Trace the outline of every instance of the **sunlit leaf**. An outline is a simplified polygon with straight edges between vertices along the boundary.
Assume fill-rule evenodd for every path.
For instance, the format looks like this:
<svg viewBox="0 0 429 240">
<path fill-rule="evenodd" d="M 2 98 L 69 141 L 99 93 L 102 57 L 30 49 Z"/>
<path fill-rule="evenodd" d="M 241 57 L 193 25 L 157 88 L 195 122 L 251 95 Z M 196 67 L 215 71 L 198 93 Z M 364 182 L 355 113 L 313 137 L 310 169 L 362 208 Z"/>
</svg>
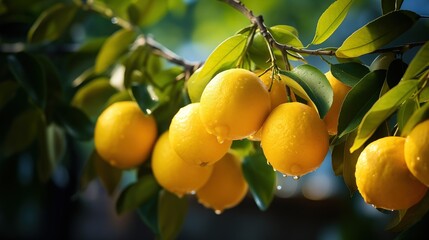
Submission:
<svg viewBox="0 0 429 240">
<path fill-rule="evenodd" d="M 221 71 L 224 70 L 235 67 L 238 61 L 242 55 L 247 42 L 248 36 L 239 34 L 240 35 L 235 35 L 227 39 L 217 46 L 209 56 L 199 72 L 195 76 L 193 80 L 188 82 L 188 92 L 190 97 L 193 102 L 198 102 L 205 87 L 214 76 Z"/>
<path fill-rule="evenodd" d="M 409 81 L 401 83 L 389 91 L 378 100 L 375 103 L 368 111 L 363 118 L 358 128 L 358 132 L 352 147 L 350 149 L 351 152 L 353 152 L 362 146 L 371 136 L 382 122 L 384 121 L 392 114 L 397 110 L 399 106 L 415 92 L 419 83 L 418 81 Z"/>
<path fill-rule="evenodd" d="M 299 85 L 303 88 L 317 108 L 319 112 L 320 117 L 322 118 L 326 115 L 332 103 L 333 97 L 333 93 L 332 88 L 330 84 L 325 75 L 316 68 L 310 65 L 304 64 L 306 65 L 301 65 L 295 68 L 291 71 L 281 71 L 282 74 L 287 76 L 299 83 Z"/>
<path fill-rule="evenodd" d="M 77 5 L 66 5 L 62 3 L 59 3 L 47 9 L 40 15 L 36 21 L 32 26 L 29 31 L 27 37 L 29 42 L 35 43 L 45 41 L 52 41 L 57 39 L 66 31 L 73 20 L 75 16 L 78 9 Z"/>
<path fill-rule="evenodd" d="M 420 103 L 428 102 L 429 100 L 429 86 L 427 86 L 423 88 L 420 92 L 418 96 L 418 99 Z"/>
<path fill-rule="evenodd" d="M 365 75 L 369 73 L 369 71 L 368 67 L 359 63 L 353 62 L 348 62 L 346 63 L 332 64 L 330 70 L 333 76 L 343 83 L 351 87 L 355 86 Z"/>
<path fill-rule="evenodd" d="M 160 193 L 158 204 L 158 220 L 159 232 L 161 236 L 161 239 L 175 239 L 179 233 L 181 229 L 185 219 L 188 208 L 188 203 L 186 197 L 180 198 L 173 194 L 163 189 Z"/>
<path fill-rule="evenodd" d="M 397 114 L 397 119 L 399 131 L 403 131 L 402 130 L 407 122 L 414 112 L 415 111 L 419 108 L 419 106 L 415 99 L 407 99 L 400 107 Z"/>
<path fill-rule="evenodd" d="M 6 81 L 0 82 L 0 110 L 11 100 L 12 100 L 15 95 L 18 88 L 19 88 L 19 84 L 17 82 L 8 80 L 10 81 Z"/>
<path fill-rule="evenodd" d="M 417 21 L 420 16 L 413 12 L 406 10 L 400 10 L 398 11 L 394 11 L 380 17 L 370 22 L 361 28 L 357 30 L 346 39 L 336 52 L 336 56 L 344 58 L 348 58 L 357 57 L 371 52 L 389 43 L 406 31 Z"/>
<path fill-rule="evenodd" d="M 400 9 L 403 2 L 403 0 L 381 0 L 381 6 L 383 14 L 386 14 L 393 11 L 398 10 Z"/>
<path fill-rule="evenodd" d="M 414 112 L 405 125 L 403 129 L 402 128 L 401 136 L 407 136 L 416 125 L 425 120 L 429 119 L 429 102 L 426 102 L 424 105 Z"/>
<path fill-rule="evenodd" d="M 407 69 L 402 78 L 402 79 L 407 80 L 416 78 L 422 73 L 429 68 L 429 41 L 423 45 L 414 57 L 410 63 Z"/>
<path fill-rule="evenodd" d="M 121 180 L 122 176 L 122 170 L 119 169 L 112 166 L 105 160 L 94 150 L 91 157 L 94 165 L 95 170 L 99 179 L 106 190 L 108 194 L 112 196 L 117 188 Z"/>
<path fill-rule="evenodd" d="M 242 165 L 243 174 L 249 186 L 249 189 L 254 199 L 256 204 L 260 210 L 266 210 L 269 206 L 274 198 L 276 179 L 276 175 L 271 166 L 267 164 L 267 161 L 261 149 L 258 147 L 256 152 L 247 155 L 244 159 Z"/>
<path fill-rule="evenodd" d="M 72 106 L 67 106 L 65 105 L 58 108 L 55 113 L 55 117 L 58 121 L 65 129 L 70 135 L 79 140 L 88 140 L 92 139 L 94 130 L 94 123 L 89 119 L 87 115 L 77 108 Z"/>
<path fill-rule="evenodd" d="M 35 57 L 27 53 L 21 52 L 21 53 L 10 55 L 7 58 L 9 68 L 13 75 L 20 85 L 24 88 L 31 99 L 33 101 L 42 108 L 46 107 L 47 91 L 46 77 L 42 67 Z"/>
<path fill-rule="evenodd" d="M 137 23 L 141 26 L 148 26 L 158 21 L 167 13 L 168 5 L 168 0 L 136 0 L 136 2 L 131 4 L 138 10 L 139 16 Z"/>
<path fill-rule="evenodd" d="M 124 189 L 121 193 L 116 203 L 116 209 L 119 214 L 133 210 L 137 209 L 139 206 L 148 201 L 155 195 L 158 195 L 160 188 L 155 178 L 151 175 L 146 175 L 137 180 L 137 182 L 133 183 Z"/>
<path fill-rule="evenodd" d="M 268 29 L 276 41 L 282 44 L 285 44 L 299 48 L 302 48 L 303 46 L 302 42 L 300 41 L 298 37 L 298 33 L 296 29 L 290 26 L 286 25 L 276 25 L 269 28 Z"/>
<path fill-rule="evenodd" d="M 97 73 L 101 73 L 108 69 L 111 65 L 117 61 L 121 56 L 130 46 L 130 45 L 135 38 L 135 32 L 131 30 L 125 29 L 121 29 L 116 32 L 112 35 L 106 40 L 97 56 L 94 70 L 96 74 Z"/>
<path fill-rule="evenodd" d="M 331 36 L 344 20 L 352 4 L 353 0 L 337 0 L 331 4 L 323 13 L 320 17 L 317 24 L 315 35 L 312 41 L 312 44 L 320 44 L 322 43 Z"/>
<path fill-rule="evenodd" d="M 397 214 L 395 218 L 393 218 L 388 227 L 389 230 L 394 232 L 398 232 L 403 231 L 415 224 L 423 218 L 429 210 L 429 192 L 426 193 L 426 194 L 420 202 L 408 209 L 404 210 L 400 210 Z"/>
<path fill-rule="evenodd" d="M 338 131 L 338 135 L 340 138 L 351 132 L 357 128 L 362 119 L 366 113 L 379 98 L 379 94 L 385 78 L 386 72 L 385 70 L 377 70 L 367 74 L 352 88 L 346 96 L 341 109 L 339 118 Z M 361 96 L 365 96 L 364 98 Z"/>
</svg>

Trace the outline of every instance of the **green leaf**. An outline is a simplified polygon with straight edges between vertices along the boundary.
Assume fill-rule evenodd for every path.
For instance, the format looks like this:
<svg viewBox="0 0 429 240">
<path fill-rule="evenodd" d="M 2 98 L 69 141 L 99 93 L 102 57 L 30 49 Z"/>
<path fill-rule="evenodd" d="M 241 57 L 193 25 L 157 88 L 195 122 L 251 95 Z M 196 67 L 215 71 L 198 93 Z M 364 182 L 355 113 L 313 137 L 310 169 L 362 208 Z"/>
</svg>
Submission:
<svg viewBox="0 0 429 240">
<path fill-rule="evenodd" d="M 398 11 L 391 12 L 376 19 L 368 23 L 368 24 L 357 30 L 346 39 L 336 52 L 336 57 L 347 58 L 358 57 L 368 53 L 372 52 L 389 43 L 406 31 L 415 23 L 420 16 L 413 12 L 405 10 L 400 10 Z"/>
<path fill-rule="evenodd" d="M 193 102 L 198 102 L 205 87 L 214 76 L 218 73 L 224 70 L 235 67 L 238 61 L 242 55 L 245 48 L 247 42 L 248 36 L 240 34 L 239 35 L 235 35 L 227 39 L 220 44 L 214 50 L 209 56 L 199 72 L 195 74 L 194 72 L 195 77 L 191 81 L 191 78 L 188 82 L 188 92 L 190 97 Z"/>
<path fill-rule="evenodd" d="M 288 87 L 292 90 L 294 94 L 297 94 L 300 98 L 304 99 L 309 102 L 311 102 L 312 101 L 310 97 L 299 83 L 287 76 L 283 74 L 283 71 L 280 71 L 281 77 L 281 81 L 285 83 L 287 87 Z"/>
<path fill-rule="evenodd" d="M 55 112 L 55 116 L 57 120 L 65 129 L 69 134 L 78 140 L 88 140 L 92 139 L 94 130 L 94 124 L 88 117 L 88 116 L 79 109 L 75 107 L 71 106 L 63 105 L 65 106 L 58 107 Z"/>
<path fill-rule="evenodd" d="M 159 232 L 162 239 L 176 239 L 181 229 L 185 219 L 188 208 L 188 203 L 185 197 L 180 198 L 173 194 L 163 189 L 160 193 L 158 204 L 158 220 Z"/>
<path fill-rule="evenodd" d="M 362 119 L 366 113 L 371 107 L 379 98 L 379 94 L 385 78 L 386 72 L 385 70 L 377 70 L 367 74 L 350 90 L 345 99 L 341 108 L 339 119 L 338 130 L 338 137 L 340 138 L 353 131 L 357 128 Z M 364 98 L 361 96 L 365 96 Z"/>
<path fill-rule="evenodd" d="M 400 81 L 403 75 L 407 68 L 407 64 L 405 63 L 400 59 L 394 59 L 390 64 L 387 71 L 387 75 L 386 77 L 387 83 L 390 88 L 392 88 L 397 85 Z"/>
<path fill-rule="evenodd" d="M 415 205 L 408 209 L 404 210 L 400 210 L 392 220 L 387 228 L 389 230 L 395 232 L 399 232 L 403 231 L 407 229 L 418 222 L 428 213 L 429 209 L 429 191 L 428 191 L 421 201 Z"/>
<path fill-rule="evenodd" d="M 132 96 L 136 101 L 139 105 L 142 110 L 147 114 L 151 114 L 154 110 L 160 106 L 159 100 L 158 96 L 154 93 L 153 87 L 151 85 L 141 84 L 133 84 L 131 87 Z"/>
<path fill-rule="evenodd" d="M 75 5 L 67 5 L 60 3 L 47 9 L 40 15 L 36 21 L 31 27 L 28 33 L 27 39 L 31 43 L 36 43 L 44 41 L 53 41 L 57 39 L 66 31 L 73 20 L 79 7 Z"/>
<path fill-rule="evenodd" d="M 397 119 L 399 131 L 401 132 L 405 125 L 408 121 L 412 115 L 419 107 L 419 106 L 416 100 L 414 99 L 407 99 L 400 107 L 397 114 Z"/>
<path fill-rule="evenodd" d="M 381 5 L 383 14 L 386 14 L 393 11 L 398 10 L 400 9 L 403 2 L 403 0 L 381 0 Z"/>
<path fill-rule="evenodd" d="M 135 3 L 132 3 L 138 10 L 140 16 L 138 22 L 140 26 L 148 26 L 155 23 L 161 19 L 167 12 L 168 8 L 168 1 L 166 0 L 136 0 Z"/>
<path fill-rule="evenodd" d="M 19 85 L 17 82 L 13 81 L 7 80 L 8 81 L 0 82 L 0 110 L 11 100 L 13 99 L 19 87 Z"/>
<path fill-rule="evenodd" d="M 294 47 L 301 48 L 303 47 L 303 45 L 301 41 L 300 41 L 298 37 L 298 33 L 296 29 L 290 26 L 286 25 L 276 25 L 269 28 L 268 29 L 269 31 L 277 42 L 282 44 L 286 44 Z"/>
<path fill-rule="evenodd" d="M 337 0 L 330 5 L 323 13 L 320 17 L 317 24 L 315 35 L 312 41 L 312 44 L 320 44 L 322 43 L 331 36 L 344 20 L 352 4 L 353 0 Z"/>
<path fill-rule="evenodd" d="M 406 80 L 418 78 L 421 74 L 429 68 L 429 41 L 423 45 L 414 57 L 410 63 L 407 69 L 402 78 L 402 79 Z"/>
<path fill-rule="evenodd" d="M 424 105 L 414 112 L 405 125 L 403 129 L 402 128 L 401 136 L 407 136 L 416 125 L 423 121 L 427 119 L 429 119 L 429 102 L 426 102 Z"/>
<path fill-rule="evenodd" d="M 95 165 L 94 160 L 95 158 L 94 153 L 95 155 L 94 151 L 89 157 L 86 162 L 83 168 L 82 172 L 80 176 L 80 190 L 83 191 L 84 191 L 93 180 L 97 178 L 97 173 L 95 169 Z"/>
<path fill-rule="evenodd" d="M 116 203 L 116 211 L 120 214 L 131 211 L 136 209 L 144 203 L 150 200 L 154 195 L 158 195 L 159 190 L 161 189 L 153 175 L 146 175 L 142 177 L 136 182 L 131 184 L 124 189 L 121 193 Z"/>
<path fill-rule="evenodd" d="M 346 63 L 332 64 L 330 70 L 333 76 L 343 83 L 351 87 L 354 87 L 365 75 L 369 73 L 369 71 L 368 67 L 362 64 L 354 62 L 348 62 Z"/>
<path fill-rule="evenodd" d="M 131 30 L 125 29 L 121 29 L 116 32 L 112 35 L 106 40 L 97 56 L 94 69 L 95 73 L 101 73 L 107 70 L 113 63 L 117 62 L 123 53 L 128 49 L 135 38 L 135 32 Z"/>
<path fill-rule="evenodd" d="M 332 103 L 333 97 L 333 93 L 332 88 L 330 84 L 325 75 L 316 68 L 310 65 L 305 64 L 299 66 L 295 68 L 291 71 L 281 71 L 281 74 L 285 75 L 296 81 L 303 88 L 317 108 L 319 112 L 320 117 L 322 118 L 326 115 Z"/>
<path fill-rule="evenodd" d="M 249 186 L 250 191 L 254 199 L 256 204 L 260 210 L 264 211 L 268 208 L 274 197 L 276 180 L 276 175 L 271 166 L 267 164 L 267 161 L 261 149 L 259 147 L 256 152 L 250 154 L 244 158 L 242 165 L 243 174 Z"/>
<path fill-rule="evenodd" d="M 389 91 L 380 98 L 375 103 L 365 115 L 362 120 L 358 128 L 357 135 L 353 144 L 349 151 L 353 152 L 362 146 L 372 135 L 381 123 L 384 121 L 397 110 L 399 106 L 413 94 L 417 89 L 419 82 L 417 81 L 407 81 L 401 83 Z"/>
<path fill-rule="evenodd" d="M 153 195 L 146 201 L 140 205 L 140 206 L 137 210 L 139 216 L 143 221 L 152 231 L 155 235 L 159 236 L 158 217 L 158 203 L 160 192 L 160 190 L 158 193 Z"/>
<path fill-rule="evenodd" d="M 40 110 L 34 108 L 30 108 L 25 110 L 15 117 L 15 118 L 5 134 L 4 145 L 3 143 L 2 150 L 3 154 L 7 157 L 22 151 L 28 147 L 34 142 L 39 131 L 44 130 L 39 128 L 43 117 Z"/>
<path fill-rule="evenodd" d="M 35 57 L 27 53 L 21 52 L 21 53 L 10 55 L 7 58 L 9 68 L 13 75 L 20 85 L 24 88 L 31 99 L 33 101 L 40 107 L 43 109 L 46 105 L 47 94 L 47 90 L 46 77 L 42 67 Z"/>
<path fill-rule="evenodd" d="M 396 53 L 392 52 L 386 52 L 388 53 L 383 53 L 378 55 L 373 61 L 369 67 L 370 71 L 381 70 L 388 70 L 389 67 L 392 61 L 394 61 L 396 58 Z"/>
<path fill-rule="evenodd" d="M 121 180 L 122 176 L 122 170 L 119 169 L 112 166 L 105 160 L 94 150 L 91 156 L 94 166 L 94 168 L 96 172 L 99 179 L 109 195 L 112 197 Z"/>
<path fill-rule="evenodd" d="M 429 86 L 427 86 L 423 88 L 420 92 L 418 96 L 418 99 L 420 103 L 428 102 L 429 100 Z"/>
</svg>

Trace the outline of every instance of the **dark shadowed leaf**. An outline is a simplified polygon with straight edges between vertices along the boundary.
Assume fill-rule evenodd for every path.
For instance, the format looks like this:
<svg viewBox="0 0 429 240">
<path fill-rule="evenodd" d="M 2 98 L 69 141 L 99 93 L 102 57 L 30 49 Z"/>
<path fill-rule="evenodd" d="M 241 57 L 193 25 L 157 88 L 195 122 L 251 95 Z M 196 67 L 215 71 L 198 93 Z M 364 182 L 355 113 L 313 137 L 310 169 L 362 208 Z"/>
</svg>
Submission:
<svg viewBox="0 0 429 240">
<path fill-rule="evenodd" d="M 35 57 L 27 53 L 22 52 L 14 55 L 9 55 L 7 59 L 9 68 L 13 75 L 20 85 L 24 88 L 31 99 L 33 101 L 42 108 L 46 107 L 47 90 L 46 77 L 42 67 Z"/>
<path fill-rule="evenodd" d="M 351 152 L 355 151 L 363 145 L 372 135 L 381 123 L 385 121 L 388 117 L 396 111 L 402 103 L 410 97 L 417 89 L 419 82 L 417 81 L 407 81 L 401 83 L 389 91 L 380 98 L 375 103 L 368 111 L 363 118 L 358 128 L 358 132 L 352 147 L 350 149 Z"/>
<path fill-rule="evenodd" d="M 256 204 L 260 210 L 266 210 L 269 206 L 274 197 L 276 180 L 276 175 L 271 166 L 267 164 L 267 161 L 261 149 L 262 148 L 258 148 L 252 153 L 247 155 L 244 159 L 242 164 L 242 168 L 244 176 L 249 186 L 250 191 L 254 199 Z"/>
<path fill-rule="evenodd" d="M 97 56 L 94 70 L 96 74 L 97 73 L 101 73 L 108 69 L 113 63 L 117 62 L 123 53 L 128 49 L 135 38 L 136 33 L 134 31 L 126 29 L 121 29 L 116 32 L 112 35 L 106 40 Z"/>
<path fill-rule="evenodd" d="M 121 180 L 122 176 L 122 170 L 119 169 L 112 166 L 105 160 L 94 150 L 91 157 L 94 164 L 94 167 L 98 177 L 104 187 L 109 195 L 111 196 L 113 195 Z"/>
<path fill-rule="evenodd" d="M 131 85 L 132 95 L 143 111 L 147 114 L 151 114 L 156 108 L 160 106 L 159 98 L 158 97 L 155 93 L 153 88 L 151 85 L 141 84 L 135 84 Z"/>
<path fill-rule="evenodd" d="M 83 169 L 80 176 L 80 189 L 81 191 L 85 191 L 88 186 L 93 180 L 97 178 L 97 173 L 95 169 L 95 165 L 94 160 L 96 156 L 94 156 L 94 153 L 91 153 L 86 162 L 84 165 Z"/>
<path fill-rule="evenodd" d="M 70 135 L 79 140 L 88 140 L 92 139 L 94 130 L 94 124 L 82 110 L 72 106 L 63 105 L 63 106 L 57 108 L 55 113 L 55 117 L 58 121 L 65 129 Z"/>
<path fill-rule="evenodd" d="M 116 203 L 116 209 L 119 214 L 137 209 L 137 208 L 151 199 L 154 195 L 158 195 L 159 190 L 161 189 L 153 175 L 145 175 L 139 178 L 137 182 L 131 184 L 122 191 Z"/>
<path fill-rule="evenodd" d="M 403 2 L 403 0 L 381 0 L 381 6 L 383 14 L 386 14 L 393 11 L 398 10 L 400 9 Z"/>
<path fill-rule="evenodd" d="M 368 67 L 362 64 L 355 62 L 348 62 L 346 63 L 332 64 L 330 69 L 333 76 L 343 83 L 351 87 L 355 86 L 365 75 L 369 73 L 369 71 Z"/>
<path fill-rule="evenodd" d="M 347 95 L 344 101 L 340 112 L 338 128 L 338 134 L 339 138 L 340 138 L 353 131 L 357 128 L 362 119 L 366 113 L 378 99 L 380 91 L 385 79 L 386 71 L 384 70 L 376 70 L 365 75 L 350 91 Z M 362 98 L 363 95 L 366 98 Z"/>
<path fill-rule="evenodd" d="M 143 221 L 152 231 L 156 236 L 159 236 L 158 217 L 158 203 L 160 192 L 156 193 L 158 194 L 155 194 L 142 204 L 140 206 L 137 211 L 140 217 Z"/>
<path fill-rule="evenodd" d="M 13 121 L 5 134 L 4 144 L 1 146 L 3 155 L 7 157 L 24 150 L 28 147 L 33 143 L 37 136 L 39 131 L 43 131 L 45 129 L 38 129 L 41 125 L 40 123 L 43 119 L 42 112 L 35 108 L 30 108 L 25 110 L 15 117 Z"/>
<path fill-rule="evenodd" d="M 420 16 L 413 12 L 406 10 L 400 10 L 398 11 L 391 12 L 372 21 L 356 31 L 346 39 L 336 52 L 336 56 L 344 58 L 348 58 L 357 57 L 371 52 L 389 43 L 406 31 L 417 21 Z"/>
<path fill-rule="evenodd" d="M 328 111 L 332 103 L 333 97 L 333 93 L 332 88 L 330 84 L 325 75 L 316 68 L 310 65 L 305 64 L 299 66 L 295 68 L 291 71 L 281 71 L 282 74 L 294 80 L 303 88 L 317 108 L 319 112 L 320 117 L 323 118 Z"/>
<path fill-rule="evenodd" d="M 17 82 L 8 80 L 6 81 L 0 82 L 0 110 L 11 100 L 12 100 L 15 95 L 18 88 L 19 88 L 19 84 Z"/>
<path fill-rule="evenodd" d="M 402 78 L 402 79 L 406 80 L 418 78 L 423 72 L 428 70 L 429 66 L 429 41 L 423 45 L 414 57 L 410 63 L 407 69 Z"/>
<path fill-rule="evenodd" d="M 66 31 L 73 20 L 75 16 L 78 9 L 77 5 L 66 5 L 62 3 L 59 3 L 47 9 L 40 15 L 36 21 L 32 26 L 28 33 L 28 41 L 34 43 L 45 41 L 52 41 L 57 39 Z"/>
<path fill-rule="evenodd" d="M 180 198 L 173 194 L 163 189 L 160 193 L 158 203 L 158 220 L 159 232 L 162 239 L 175 239 L 179 233 L 181 229 L 185 219 L 188 208 L 188 202 L 186 197 Z"/>
<path fill-rule="evenodd" d="M 337 0 L 332 3 L 323 13 L 320 17 L 317 24 L 315 35 L 312 41 L 312 44 L 320 44 L 322 43 L 331 36 L 344 20 L 352 4 L 353 0 Z"/>
<path fill-rule="evenodd" d="M 387 74 L 386 78 L 389 88 L 392 88 L 396 86 L 400 81 L 407 68 L 408 65 L 405 63 L 400 59 L 394 59 L 390 64 L 387 70 Z"/>
</svg>

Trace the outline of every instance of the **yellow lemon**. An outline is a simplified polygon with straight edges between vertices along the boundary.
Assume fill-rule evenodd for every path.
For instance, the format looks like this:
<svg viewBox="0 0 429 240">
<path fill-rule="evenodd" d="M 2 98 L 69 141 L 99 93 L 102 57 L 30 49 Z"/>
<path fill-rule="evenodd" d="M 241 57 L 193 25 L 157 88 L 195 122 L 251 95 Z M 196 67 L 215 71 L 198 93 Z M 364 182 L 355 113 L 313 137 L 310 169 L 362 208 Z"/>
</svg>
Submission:
<svg viewBox="0 0 429 240">
<path fill-rule="evenodd" d="M 427 186 L 429 186 L 429 120 L 426 120 L 415 127 L 406 138 L 405 145 L 404 144 L 405 160 L 407 165 L 412 174 L 423 183 Z"/>
<path fill-rule="evenodd" d="M 271 109 L 270 97 L 266 86 L 255 73 L 245 69 L 230 69 L 217 74 L 208 84 L 202 94 L 200 102 L 200 113 L 201 119 L 208 132 L 218 137 L 219 142 L 226 140 L 233 140 L 242 139 L 254 133 L 259 130 Z"/>
<path fill-rule="evenodd" d="M 389 136 L 377 140 L 367 145 L 359 156 L 356 166 L 355 174 L 357 187 L 365 202 L 369 203 L 378 208 L 394 210 L 406 209 L 414 205 L 422 199 L 426 192 L 427 187 L 417 180 L 408 169 L 404 157 L 404 150 L 405 138 Z"/>
<path fill-rule="evenodd" d="M 193 103 L 187 105 L 179 110 L 172 119 L 169 129 L 170 140 L 172 147 L 181 158 L 189 163 L 203 166 L 214 163 L 227 153 L 232 143 L 232 140 L 226 140 L 221 143 L 217 141 L 217 137 L 208 133 L 201 121 L 200 116 L 200 103 Z"/>
<path fill-rule="evenodd" d="M 326 125 L 329 134 L 332 135 L 336 135 L 337 133 L 338 127 L 338 123 L 340 111 L 345 98 L 349 91 L 350 91 L 351 87 L 343 83 L 334 77 L 330 71 L 328 71 L 325 75 L 329 81 L 333 91 L 333 101 L 331 106 L 329 110 L 323 119 Z"/>
<path fill-rule="evenodd" d="M 156 143 L 153 151 L 151 164 L 153 173 L 157 181 L 162 187 L 171 192 L 174 193 L 180 197 L 188 193 L 193 193 L 203 186 L 207 181 L 212 173 L 213 167 L 212 165 L 203 167 L 193 164 L 189 164 L 179 157 L 175 151 L 171 148 L 169 137 L 169 132 L 165 131 L 159 138 Z"/>
<path fill-rule="evenodd" d="M 301 176 L 317 169 L 323 161 L 328 151 L 329 143 L 329 137 L 324 124 L 315 110 L 309 106 L 299 102 L 283 103 L 273 110 L 265 122 L 262 131 L 261 142 L 263 151 L 268 161 L 274 169 L 286 175 L 295 176 Z"/>
<path fill-rule="evenodd" d="M 224 157 L 213 165 L 213 172 L 206 184 L 202 188 L 198 190 L 196 194 L 198 201 L 206 207 L 214 209 L 217 214 L 219 214 L 226 209 L 231 208 L 239 204 L 244 198 L 248 190 L 248 185 L 244 178 L 241 167 L 241 161 L 234 155 L 228 152 Z"/>
<path fill-rule="evenodd" d="M 124 101 L 115 103 L 106 108 L 100 115 L 96 123 L 94 137 L 95 148 L 101 157 L 115 167 L 122 169 L 127 169 L 139 166 L 148 158 L 157 137 L 157 126 L 155 120 L 152 116 L 143 113 L 136 102 L 130 101 Z"/>
</svg>

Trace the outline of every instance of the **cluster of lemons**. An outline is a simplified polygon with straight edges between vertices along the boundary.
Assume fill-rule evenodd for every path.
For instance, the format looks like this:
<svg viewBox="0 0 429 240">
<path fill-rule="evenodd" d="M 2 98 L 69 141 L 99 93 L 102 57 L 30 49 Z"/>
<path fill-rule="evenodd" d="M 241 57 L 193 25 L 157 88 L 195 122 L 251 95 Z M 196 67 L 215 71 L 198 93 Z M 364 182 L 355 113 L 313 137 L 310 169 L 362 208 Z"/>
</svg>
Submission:
<svg viewBox="0 0 429 240">
<path fill-rule="evenodd" d="M 151 155 L 151 167 L 156 180 L 165 189 L 179 196 L 187 194 L 195 194 L 200 203 L 218 213 L 235 206 L 243 200 L 248 190 L 248 186 L 241 169 L 241 159 L 230 150 L 233 140 L 248 139 L 254 141 L 259 141 L 268 163 L 277 171 L 285 175 L 299 177 L 315 170 L 321 165 L 329 149 L 329 136 L 337 134 L 338 118 L 342 103 L 350 88 L 339 81 L 328 71 L 326 76 L 332 87 L 334 94 L 333 104 L 324 119 L 320 118 L 316 108 L 310 103 L 306 104 L 295 101 L 289 101 L 285 84 L 281 76 L 268 71 L 259 71 L 253 72 L 245 69 L 235 68 L 218 73 L 206 86 L 199 101 L 182 107 L 172 119 L 168 131 L 158 134 L 155 119 L 151 116 L 143 113 L 136 102 L 128 101 L 114 103 L 104 110 L 97 120 L 94 139 L 96 149 L 100 156 L 113 166 L 123 169 L 138 167 Z M 410 207 L 422 198 L 429 184 L 429 161 L 427 148 L 429 141 L 429 120 L 414 129 L 407 138 L 395 137 L 382 138 L 368 145 L 361 153 L 356 168 L 356 183 L 361 194 L 367 202 L 381 208 L 394 209 L 402 209 Z"/>
</svg>

